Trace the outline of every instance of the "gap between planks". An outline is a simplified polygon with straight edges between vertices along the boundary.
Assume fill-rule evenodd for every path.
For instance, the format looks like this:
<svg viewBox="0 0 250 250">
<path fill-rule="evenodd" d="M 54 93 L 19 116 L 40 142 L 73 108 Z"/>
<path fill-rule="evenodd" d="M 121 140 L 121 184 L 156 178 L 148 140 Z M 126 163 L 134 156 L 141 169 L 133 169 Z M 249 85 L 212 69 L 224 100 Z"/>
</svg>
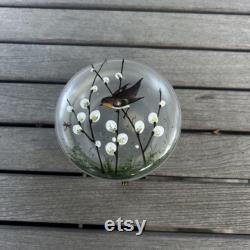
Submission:
<svg viewBox="0 0 250 250">
<path fill-rule="evenodd" d="M 211 177 L 200 177 L 184 176 L 180 176 L 156 175 L 158 174 L 154 175 L 149 174 L 149 175 L 143 177 L 137 180 L 147 181 L 166 182 L 177 181 L 193 183 L 213 183 L 236 184 L 249 184 L 250 186 L 250 179 L 245 178 L 230 178 L 222 177 L 224 178 L 219 177 L 215 178 Z M 84 172 L 70 172 L 50 171 L 34 170 L 30 170 L 0 169 L 0 174 L 20 175 L 43 176 L 56 176 L 60 177 L 60 176 L 64 177 L 66 176 L 70 177 L 91 178 L 94 180 L 96 179 L 94 177 L 90 176 Z M 116 182 L 120 182 L 122 187 L 122 180 L 116 180 Z M 126 181 L 128 184 L 132 182 L 130 181 Z M 111 180 L 106 180 L 109 181 Z"/>
<path fill-rule="evenodd" d="M 171 45 L 160 45 L 156 43 L 147 44 L 133 43 L 117 43 L 112 41 L 106 42 L 100 42 L 102 41 L 94 42 L 96 41 L 90 42 L 80 42 L 74 41 L 76 42 L 60 41 L 61 42 L 53 41 L 39 41 L 31 40 L 33 41 L 21 39 L 23 40 L 6 40 L 2 39 L 4 40 L 0 40 L 0 44 L 25 45 L 30 45 L 53 46 L 65 46 L 88 47 L 93 47 L 120 48 L 151 49 L 155 50 L 159 49 L 166 50 L 178 50 L 195 51 L 226 52 L 249 53 L 250 49 L 244 48 L 238 48 L 230 47 L 226 48 L 222 47 L 198 46 L 187 46 L 177 45 L 179 46 Z"/>
<path fill-rule="evenodd" d="M 244 249 L 249 246 L 250 240 L 247 235 L 232 235 L 222 234 L 200 233 L 186 233 L 164 232 L 144 232 L 140 237 L 136 237 L 134 232 L 128 233 L 123 233 L 115 232 L 108 234 L 101 230 L 80 230 L 68 228 L 42 228 L 36 227 L 4 226 L 0 226 L 1 237 L 0 238 L 0 245 L 5 249 L 33 249 L 38 247 L 42 249 L 59 249 L 66 250 L 74 248 L 75 249 L 130 249 L 143 249 L 147 250 L 155 249 L 156 245 L 160 249 L 175 249 L 198 250 L 212 249 L 217 250 L 225 249 L 229 250 Z"/>
<path fill-rule="evenodd" d="M 17 227 L 21 229 L 32 228 L 41 229 L 69 229 L 74 231 L 78 231 L 85 230 L 91 231 L 106 232 L 105 227 L 104 229 L 104 224 L 82 224 L 64 223 L 42 222 L 17 221 L 0 220 L 0 229 L 5 226 L 9 226 L 9 228 L 15 228 Z M 157 229 L 157 227 L 151 228 L 146 228 L 145 226 L 144 233 L 167 233 L 190 234 L 199 234 L 197 235 L 224 236 L 235 235 L 240 236 L 249 235 L 250 232 L 240 233 L 234 232 L 231 230 L 221 230 L 205 229 L 187 228 L 165 227 L 166 228 L 160 227 L 162 228 Z M 131 232 L 137 232 L 138 230 L 136 226 L 134 226 L 134 230 Z M 114 231 L 117 231 L 117 226 L 116 228 Z"/>
<path fill-rule="evenodd" d="M 148 12 L 171 13 L 179 13 L 202 14 L 227 15 L 250 15 L 250 8 L 245 8 L 239 3 L 238 9 L 231 7 L 232 3 L 226 3 L 222 4 L 219 9 L 215 4 L 211 3 L 204 7 L 204 3 L 193 6 L 189 3 L 186 4 L 182 2 L 181 4 L 163 2 L 160 7 L 159 4 L 151 3 L 151 5 L 142 3 L 136 5 L 136 2 L 121 2 L 123 3 L 115 2 L 106 3 L 102 1 L 101 3 L 95 2 L 77 2 L 71 1 L 70 3 L 63 1 L 59 2 L 53 1 L 48 2 L 26 1 L 9 1 L 3 2 L 3 0 L 0 4 L 0 8 L 20 8 L 43 9 L 57 9 L 80 10 L 89 10 L 112 11 L 119 11 L 142 12 Z"/>
<path fill-rule="evenodd" d="M 227 87 L 203 86 L 199 86 L 187 85 L 187 86 L 179 84 L 175 85 L 176 84 L 171 84 L 171 85 L 174 89 L 191 90 L 206 90 L 227 91 L 246 92 L 250 92 L 250 88 L 245 88 L 237 87 L 233 88 L 231 87 Z M 22 80 L 18 80 L 0 79 L 0 85 L 1 83 L 16 84 L 29 84 L 52 85 L 61 85 L 63 86 L 67 84 L 67 81 L 53 81 L 39 80 L 39 79 L 35 81 L 26 79 Z"/>
<path fill-rule="evenodd" d="M 37 6 L 33 5 L 27 6 L 18 5 L 14 6 L 8 5 L 4 5 L 0 3 L 0 8 L 21 9 L 36 9 L 57 10 L 79 10 L 100 11 L 109 11 L 130 12 L 135 12 L 156 13 L 166 13 L 187 14 L 208 15 L 219 15 L 240 16 L 249 16 L 250 14 L 250 10 L 249 12 L 245 12 L 221 11 L 203 10 L 205 11 L 199 10 L 182 10 L 178 9 L 158 8 L 135 8 L 137 7 L 130 8 L 128 7 L 126 8 L 115 7 L 93 6 L 76 7 L 72 6 L 74 5 L 65 7 L 61 6 Z"/>
</svg>

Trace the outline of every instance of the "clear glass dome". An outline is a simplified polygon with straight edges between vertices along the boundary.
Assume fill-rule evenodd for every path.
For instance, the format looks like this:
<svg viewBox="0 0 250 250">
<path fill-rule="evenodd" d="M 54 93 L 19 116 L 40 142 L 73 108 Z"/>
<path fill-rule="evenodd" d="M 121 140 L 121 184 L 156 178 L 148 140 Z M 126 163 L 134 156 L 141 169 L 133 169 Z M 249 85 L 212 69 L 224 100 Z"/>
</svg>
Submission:
<svg viewBox="0 0 250 250">
<path fill-rule="evenodd" d="M 56 131 L 59 142 L 66 155 L 81 169 L 89 175 L 103 178 L 123 180 L 136 179 L 146 175 L 161 164 L 167 158 L 174 148 L 180 135 L 181 123 L 181 113 L 179 103 L 173 89 L 170 84 L 151 68 L 134 61 L 122 60 L 110 60 L 90 65 L 74 75 L 64 88 L 58 100 L 56 111 Z"/>
</svg>

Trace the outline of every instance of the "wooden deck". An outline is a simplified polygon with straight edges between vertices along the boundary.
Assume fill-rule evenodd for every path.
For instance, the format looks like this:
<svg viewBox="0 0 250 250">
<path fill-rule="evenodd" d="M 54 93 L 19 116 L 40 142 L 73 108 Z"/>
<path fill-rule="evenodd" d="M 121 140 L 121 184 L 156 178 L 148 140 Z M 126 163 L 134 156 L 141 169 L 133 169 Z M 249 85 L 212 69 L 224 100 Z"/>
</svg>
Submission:
<svg viewBox="0 0 250 250">
<path fill-rule="evenodd" d="M 246 0 L 223 0 L 219 1 L 185 0 L 92 0 L 0 0 L 0 199 L 0 249 L 134 249 L 207 250 L 250 249 L 250 30 L 250 2 Z M 63 86 L 72 75 L 84 66 L 105 58 L 123 58 L 137 60 L 154 68 L 170 81 L 175 88 L 181 104 L 183 116 L 182 135 L 176 150 L 166 164 L 145 178 L 123 186 L 118 182 L 109 182 L 87 177 L 67 160 L 59 148 L 54 131 L 54 114 L 56 101 Z M 103 227 L 105 220 L 117 218 L 147 220 L 146 231 L 136 238 L 135 233 L 106 232 Z"/>
</svg>

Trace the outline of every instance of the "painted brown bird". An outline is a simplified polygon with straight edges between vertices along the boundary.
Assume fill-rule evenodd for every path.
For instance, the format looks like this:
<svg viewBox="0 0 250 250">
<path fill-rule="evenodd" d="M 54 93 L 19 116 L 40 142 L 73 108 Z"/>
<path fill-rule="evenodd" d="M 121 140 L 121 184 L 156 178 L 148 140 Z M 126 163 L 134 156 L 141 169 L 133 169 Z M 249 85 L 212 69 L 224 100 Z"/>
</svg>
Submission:
<svg viewBox="0 0 250 250">
<path fill-rule="evenodd" d="M 130 107 L 130 103 L 131 104 L 145 97 L 136 97 L 141 85 L 143 78 L 142 78 L 136 82 L 132 87 L 128 88 L 127 88 L 129 84 L 125 84 L 125 85 L 113 93 L 113 95 L 111 96 L 106 97 L 101 100 L 101 105 L 108 108 L 118 109 L 122 109 Z"/>
</svg>

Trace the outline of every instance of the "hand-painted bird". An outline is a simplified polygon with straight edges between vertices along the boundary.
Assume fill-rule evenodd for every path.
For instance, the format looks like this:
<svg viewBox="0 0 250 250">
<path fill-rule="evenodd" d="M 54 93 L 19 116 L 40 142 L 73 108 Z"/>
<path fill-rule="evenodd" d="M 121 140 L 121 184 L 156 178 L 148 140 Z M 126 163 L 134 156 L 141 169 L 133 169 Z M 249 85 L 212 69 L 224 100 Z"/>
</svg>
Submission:
<svg viewBox="0 0 250 250">
<path fill-rule="evenodd" d="M 137 94 L 141 85 L 141 81 L 144 79 L 142 77 L 140 80 L 135 83 L 132 87 L 128 88 L 127 88 L 129 84 L 126 84 L 122 87 L 113 93 L 112 96 L 110 96 L 106 97 L 101 100 L 101 105 L 108 108 L 118 109 L 122 109 L 130 107 L 130 104 L 135 102 L 145 97 L 136 97 Z"/>
</svg>

